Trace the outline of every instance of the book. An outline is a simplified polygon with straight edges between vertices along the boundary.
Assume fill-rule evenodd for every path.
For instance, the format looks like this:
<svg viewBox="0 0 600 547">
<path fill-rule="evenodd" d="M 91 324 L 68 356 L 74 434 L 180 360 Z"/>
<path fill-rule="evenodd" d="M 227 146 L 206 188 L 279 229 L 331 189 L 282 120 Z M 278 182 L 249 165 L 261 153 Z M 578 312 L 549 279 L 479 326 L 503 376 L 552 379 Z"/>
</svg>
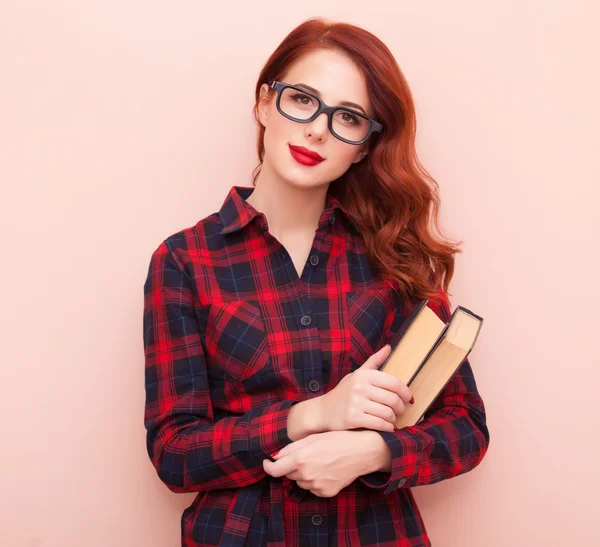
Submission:
<svg viewBox="0 0 600 547">
<path fill-rule="evenodd" d="M 433 310 L 427 306 L 429 300 L 424 300 L 413 307 L 391 342 L 392 351 L 379 370 L 389 373 L 397 377 L 410 388 L 415 400 L 414 404 L 405 404 L 405 412 L 397 418 L 396 427 L 400 428 L 415 425 L 420 421 L 474 347 L 484 319 L 461 305 L 456 308 L 447 323 L 441 320 Z"/>
</svg>

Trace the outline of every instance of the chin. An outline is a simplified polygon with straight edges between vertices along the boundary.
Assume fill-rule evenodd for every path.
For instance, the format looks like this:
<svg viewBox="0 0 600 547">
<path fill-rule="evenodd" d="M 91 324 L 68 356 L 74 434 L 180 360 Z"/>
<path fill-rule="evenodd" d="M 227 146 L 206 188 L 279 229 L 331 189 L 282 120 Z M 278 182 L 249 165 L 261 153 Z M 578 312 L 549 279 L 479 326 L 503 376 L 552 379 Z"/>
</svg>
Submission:
<svg viewBox="0 0 600 547">
<path fill-rule="evenodd" d="M 289 173 L 280 177 L 286 184 L 292 187 L 300 189 L 306 189 L 315 186 L 315 182 L 305 178 L 291 175 L 291 177 Z"/>
<path fill-rule="evenodd" d="M 304 181 L 294 184 L 295 188 L 306 190 L 315 190 L 320 188 L 327 187 L 329 183 L 319 179 L 319 180 Z"/>
</svg>

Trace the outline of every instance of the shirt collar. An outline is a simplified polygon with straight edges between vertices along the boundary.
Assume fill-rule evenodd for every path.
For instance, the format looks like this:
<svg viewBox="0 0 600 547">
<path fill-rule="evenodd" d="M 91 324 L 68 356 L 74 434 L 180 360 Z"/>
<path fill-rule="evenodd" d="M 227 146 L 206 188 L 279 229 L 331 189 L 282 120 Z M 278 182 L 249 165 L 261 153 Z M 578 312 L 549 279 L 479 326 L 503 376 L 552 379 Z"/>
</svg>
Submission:
<svg viewBox="0 0 600 547">
<path fill-rule="evenodd" d="M 218 215 L 222 228 L 220 234 L 226 234 L 231 233 L 241 229 L 248 225 L 255 217 L 264 217 L 264 214 L 256 210 L 253 206 L 245 201 L 254 191 L 255 187 L 232 186 L 219 211 Z M 330 218 L 336 209 L 341 211 L 347 218 L 356 231 L 359 231 L 358 225 L 340 202 L 338 198 L 327 193 L 325 208 L 320 217 L 319 222 L 320 227 L 330 222 Z"/>
</svg>

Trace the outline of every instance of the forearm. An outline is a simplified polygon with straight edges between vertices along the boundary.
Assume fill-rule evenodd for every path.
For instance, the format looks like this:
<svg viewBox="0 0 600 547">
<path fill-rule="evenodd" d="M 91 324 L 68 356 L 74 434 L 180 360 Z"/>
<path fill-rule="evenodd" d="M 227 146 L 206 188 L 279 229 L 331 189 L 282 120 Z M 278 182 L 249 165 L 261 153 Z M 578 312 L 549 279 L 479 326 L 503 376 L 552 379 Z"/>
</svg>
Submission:
<svg viewBox="0 0 600 547">
<path fill-rule="evenodd" d="M 465 473 L 478 465 L 486 453 L 489 443 L 489 434 L 486 423 L 486 416 L 483 402 L 477 392 L 470 365 L 467 360 L 429 411 L 422 422 L 414 426 L 405 427 L 395 432 L 376 432 L 388 447 L 390 458 L 381 456 L 377 459 L 378 467 L 374 472 L 360 478 L 364 484 L 371 487 L 384 489 L 386 494 L 397 488 L 418 486 L 431 484 Z"/>
<path fill-rule="evenodd" d="M 391 482 L 399 481 L 398 487 L 412 487 L 433 484 L 459 475 L 469 471 L 477 466 L 483 458 L 487 450 L 489 439 L 485 422 L 475 418 L 475 415 L 459 408 L 446 408 L 444 413 L 434 414 L 420 425 L 401 429 L 391 434 L 385 439 L 392 453 L 391 464 Z"/>
<path fill-rule="evenodd" d="M 174 492 L 192 492 L 228 488 L 238 488 L 250 485 L 265 477 L 262 461 L 291 442 L 286 425 L 294 401 L 285 401 L 255 409 L 240 416 L 222 418 L 214 422 L 200 423 L 197 419 L 191 425 L 182 414 L 166 417 L 159 426 L 150 426 L 148 432 L 148 443 L 151 459 L 161 480 Z"/>
</svg>

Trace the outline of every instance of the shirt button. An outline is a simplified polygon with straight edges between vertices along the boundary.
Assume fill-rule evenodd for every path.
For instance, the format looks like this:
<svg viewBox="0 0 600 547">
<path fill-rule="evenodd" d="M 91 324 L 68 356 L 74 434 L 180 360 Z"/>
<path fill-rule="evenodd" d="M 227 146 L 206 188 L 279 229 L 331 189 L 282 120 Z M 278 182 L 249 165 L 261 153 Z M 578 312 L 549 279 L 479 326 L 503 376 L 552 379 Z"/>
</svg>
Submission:
<svg viewBox="0 0 600 547">
<path fill-rule="evenodd" d="M 404 477 L 400 479 L 398 483 L 398 488 L 400 488 L 404 486 L 406 482 L 406 477 Z"/>
<path fill-rule="evenodd" d="M 316 255 L 312 255 L 310 258 L 310 262 L 312 266 L 316 266 L 319 262 L 319 257 Z"/>
<path fill-rule="evenodd" d="M 312 523 L 316 526 L 318 526 L 322 524 L 323 520 L 322 516 L 318 514 L 316 514 L 312 516 Z"/>
<path fill-rule="evenodd" d="M 329 223 L 332 224 L 335 222 L 335 214 L 332 214 L 329 218 Z"/>
<path fill-rule="evenodd" d="M 319 390 L 320 386 L 319 382 L 315 380 L 311 380 L 309 383 L 309 387 L 310 391 L 315 392 L 316 392 Z"/>
<path fill-rule="evenodd" d="M 301 319 L 301 323 L 303 326 L 307 326 L 311 324 L 312 320 L 312 318 L 308 315 L 304 315 Z"/>
</svg>

